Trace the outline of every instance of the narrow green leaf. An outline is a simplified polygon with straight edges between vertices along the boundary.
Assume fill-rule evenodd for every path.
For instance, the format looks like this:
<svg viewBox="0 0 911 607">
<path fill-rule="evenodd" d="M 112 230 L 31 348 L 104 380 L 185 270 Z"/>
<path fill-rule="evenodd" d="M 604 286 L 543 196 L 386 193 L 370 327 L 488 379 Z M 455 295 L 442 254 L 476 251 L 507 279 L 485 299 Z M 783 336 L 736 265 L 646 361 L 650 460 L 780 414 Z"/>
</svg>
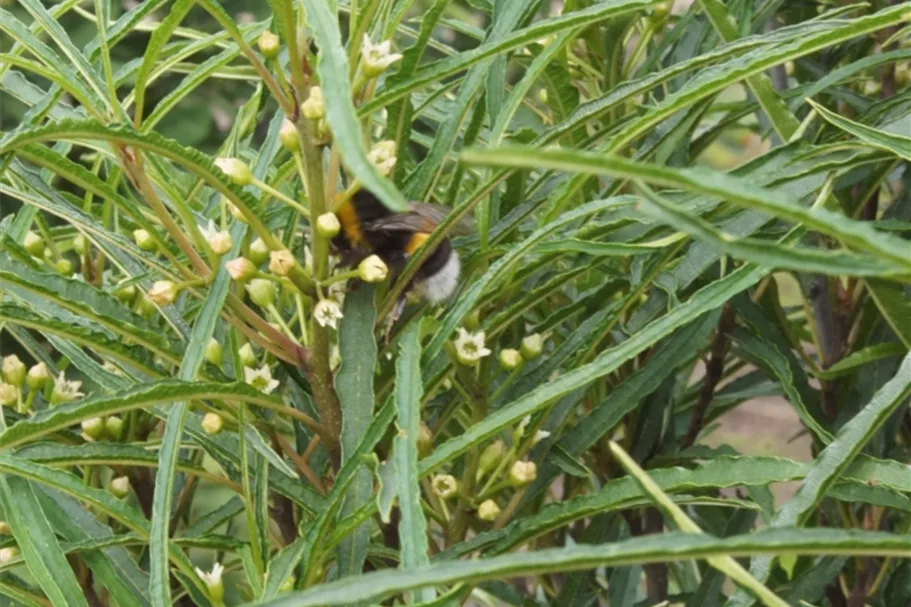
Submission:
<svg viewBox="0 0 911 607">
<path fill-rule="evenodd" d="M 911 325 L 908 321 L 911 316 L 911 303 L 904 291 L 902 285 L 884 280 L 870 278 L 866 281 L 870 295 L 886 321 L 907 349 L 911 347 Z"/>
<path fill-rule="evenodd" d="M 420 322 L 412 322 L 406 329 L 401 339 L 401 349 L 396 365 L 395 398 L 398 422 L 398 433 L 394 441 L 394 458 L 401 516 L 399 527 L 401 550 L 400 569 L 409 571 L 429 564 L 427 532 L 427 522 L 421 506 L 421 489 L 419 484 L 417 443 L 420 430 L 420 407 L 422 392 L 420 361 Z M 421 602 L 433 600 L 435 596 L 433 589 L 424 589 L 414 598 Z"/>
<path fill-rule="evenodd" d="M 888 342 L 873 345 L 851 353 L 827 369 L 813 372 L 814 375 L 822 379 L 834 379 L 850 373 L 859 367 L 888 358 L 902 356 L 907 353 L 908 348 L 897 342 Z"/>
<path fill-rule="evenodd" d="M 0 490 L 5 514 L 30 572 L 54 606 L 66 606 L 87 607 L 87 602 L 72 569 L 67 561 L 47 518 L 43 512 L 31 485 L 27 480 L 14 476 L 0 475 Z"/>
<path fill-rule="evenodd" d="M 563 572 L 601 567 L 722 556 L 740 557 L 750 554 L 847 554 L 853 556 L 876 555 L 892 555 L 903 559 L 911 556 L 908 546 L 911 537 L 877 532 L 818 529 L 776 529 L 725 538 L 716 538 L 706 535 L 673 533 L 649 535 L 621 542 L 596 545 L 583 545 L 436 564 L 411 572 L 388 570 L 365 574 L 353 580 L 347 579 L 319 586 L 309 591 L 293 593 L 271 601 L 257 603 L 258 607 L 324 607 L 371 599 L 375 601 L 407 590 L 450 583 L 475 583 L 490 579 L 502 579 L 551 572 Z"/>
<path fill-rule="evenodd" d="M 183 430 L 190 404 L 182 401 L 170 410 L 159 452 L 159 465 L 156 475 L 150 541 L 150 593 L 154 604 L 158 607 L 168 607 L 171 601 L 169 571 L 168 546 L 174 483 Z M 182 382 L 193 382 L 203 362 L 207 345 L 212 336 L 217 321 L 232 283 L 231 278 L 224 265 L 225 260 L 238 256 L 246 225 L 236 221 L 232 229 L 233 248 L 229 255 L 223 256 L 221 264 L 193 328 L 178 376 Z"/>
<path fill-rule="evenodd" d="M 736 238 L 717 229 L 709 223 L 692 214 L 685 212 L 644 185 L 641 190 L 645 195 L 647 209 L 652 212 L 668 226 L 682 231 L 709 244 L 720 251 L 741 259 L 769 267 L 807 273 L 820 273 L 832 276 L 873 276 L 882 277 L 906 275 L 908 271 L 906 267 L 876 258 L 845 251 L 778 245 L 772 242 L 746 238 Z"/>
<path fill-rule="evenodd" d="M 610 441 L 609 446 L 614 456 L 642 489 L 665 515 L 673 520 L 683 533 L 703 535 L 702 531 L 673 500 L 669 498 L 639 465 L 617 443 Z M 754 578 L 735 560 L 730 555 L 711 557 L 706 560 L 712 567 L 725 574 L 743 589 L 747 589 L 769 607 L 788 607 L 787 603 Z"/>
<path fill-rule="evenodd" d="M 110 598 L 119 606 L 147 606 L 151 604 L 147 596 L 148 582 L 148 575 L 138 567 L 130 553 L 123 546 L 112 546 L 97 550 L 82 552 L 82 558 L 98 580 L 103 584 L 110 594 Z M 71 543 L 112 540 L 118 539 L 108 526 L 102 524 L 76 500 L 53 491 L 43 491 L 37 495 L 44 512 L 51 524 L 61 536 Z"/>
<path fill-rule="evenodd" d="M 834 113 L 823 106 L 807 98 L 807 103 L 829 123 L 862 141 L 873 148 L 884 150 L 892 153 L 907 161 L 911 161 L 911 137 L 897 135 L 865 125 Z"/>
<path fill-rule="evenodd" d="M 790 112 L 774 88 L 770 79 L 765 73 L 759 73 L 746 78 L 747 84 L 764 110 L 779 136 L 784 141 L 789 141 L 799 126 L 799 122 Z M 700 4 L 721 39 L 725 42 L 732 42 L 738 38 L 737 23 L 723 2 L 719 0 L 700 0 Z"/>
<path fill-rule="evenodd" d="M 905 357 L 896 375 L 879 390 L 868 404 L 838 432 L 834 440 L 820 453 L 795 496 L 779 509 L 771 524 L 771 528 L 788 528 L 802 525 L 828 490 L 839 478 L 889 416 L 904 404 L 911 392 L 911 353 Z M 771 565 L 771 556 L 753 559 L 750 569 L 752 575 L 761 581 L 768 578 Z M 739 591 L 727 603 L 732 606 L 745 606 L 753 603 L 753 597 Z"/>
<path fill-rule="evenodd" d="M 377 349 L 373 336 L 373 329 L 376 319 L 376 311 L 374 301 L 374 286 L 364 284 L 345 297 L 342 323 L 339 330 L 339 347 L 341 363 L 335 378 L 335 386 L 342 409 L 342 422 L 341 443 L 343 463 L 352 463 L 359 445 L 363 442 L 373 417 L 374 405 L 374 392 L 373 383 Z M 362 525 L 339 545 L 339 576 L 360 575 L 366 558 L 369 539 L 369 526 Z M 370 499 L 373 487 L 373 479 L 371 471 L 359 461 L 360 468 L 346 495 L 340 513 L 343 518 L 352 514 Z"/>
<path fill-rule="evenodd" d="M 902 268 L 911 274 L 911 243 L 874 229 L 866 222 L 854 221 L 841 214 L 819 207 L 809 209 L 797 204 L 783 194 L 759 188 L 750 180 L 702 168 L 677 169 L 601 153 L 566 150 L 543 150 L 527 147 L 505 146 L 495 150 L 471 150 L 462 154 L 462 159 L 470 163 L 539 169 L 544 168 L 602 175 L 626 179 L 640 179 L 646 182 L 682 189 L 702 195 L 724 199 L 746 208 L 754 208 L 803 225 L 838 239 L 852 247 L 869 252 Z"/>
<path fill-rule="evenodd" d="M 195 0 L 175 0 L 166 16 L 155 28 L 150 38 L 142 59 L 142 63 L 136 73 L 134 85 L 134 102 L 135 122 L 137 126 L 142 122 L 143 116 L 146 86 L 153 67 L 162 49 L 174 31 L 195 3 Z"/>
<path fill-rule="evenodd" d="M 111 396 L 106 395 L 65 404 L 38 412 L 30 418 L 19 421 L 0 434 L 0 450 L 7 450 L 79 423 L 84 419 L 107 416 L 157 405 L 167 405 L 178 401 L 211 399 L 240 401 L 269 408 L 284 405 L 279 398 L 265 394 L 244 383 L 185 382 L 178 380 L 164 380 L 148 384 L 138 384 Z"/>
<path fill-rule="evenodd" d="M 479 46 L 471 50 L 427 65 L 418 70 L 411 79 L 395 88 L 383 91 L 359 110 L 362 115 L 371 113 L 410 92 L 497 55 L 528 44 L 546 36 L 584 25 L 588 25 L 627 13 L 641 10 L 657 4 L 656 0 L 611 0 L 604 2 L 600 2 L 587 8 L 537 22 L 526 28 L 510 33 L 512 26 L 505 18 L 502 22 L 504 30 L 498 36 L 491 35 L 489 39 Z"/>
<path fill-rule="evenodd" d="M 0 455 L 0 468 L 7 474 L 18 476 L 39 484 L 45 485 L 96 507 L 134 532 L 138 533 L 144 538 L 148 536 L 148 524 L 140 512 L 133 507 L 118 500 L 109 492 L 103 489 L 85 486 L 80 479 L 69 472 L 9 455 Z"/>
<path fill-rule="evenodd" d="M 369 160 L 363 147 L 364 137 L 360 121 L 352 103 L 351 87 L 346 75 L 349 73 L 347 55 L 341 41 L 338 19 L 334 9 L 322 0 L 303 0 L 306 15 L 319 48 L 317 68 L 324 97 L 332 101 L 326 104 L 326 118 L 345 164 L 352 177 L 357 179 L 380 199 L 390 210 L 399 211 L 406 209 L 406 202 L 390 181 L 380 175 L 374 165 Z"/>
</svg>

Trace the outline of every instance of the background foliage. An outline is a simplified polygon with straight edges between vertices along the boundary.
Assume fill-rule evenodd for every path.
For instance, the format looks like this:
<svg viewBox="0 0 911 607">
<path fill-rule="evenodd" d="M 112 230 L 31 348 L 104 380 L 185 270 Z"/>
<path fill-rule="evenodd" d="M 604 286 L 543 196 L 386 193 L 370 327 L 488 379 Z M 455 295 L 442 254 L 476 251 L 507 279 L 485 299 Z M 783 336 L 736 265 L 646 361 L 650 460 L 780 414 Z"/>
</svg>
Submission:
<svg viewBox="0 0 911 607">
<path fill-rule="evenodd" d="M 1 7 L 0 337 L 5 358 L 0 447 L 0 594 L 19 605 L 219 605 L 222 600 L 201 574 L 223 564 L 224 603 L 285 605 L 403 604 L 560 605 L 809 605 L 890 607 L 911 603 L 910 357 L 911 203 L 911 15 L 903 2 L 732 0 L 728 2 L 435 0 L 94 2 L 21 0 Z M 473 216 L 477 234 L 455 240 L 464 264 L 461 290 L 443 307 L 412 303 L 386 343 L 381 326 L 406 282 L 341 285 L 324 239 L 309 223 L 361 182 L 393 209 L 418 198 L 454 209 L 405 270 L 406 279 L 460 217 Z M 813 461 L 750 455 L 702 441 L 727 411 L 767 396 L 786 399 L 800 421 L 776 432 L 809 437 Z M 253 296 L 224 264 L 243 255 L 254 260 L 277 298 Z M 363 34 L 403 54 L 377 79 L 364 73 Z M 455 338 L 460 327 L 482 336 L 489 355 L 467 366 Z M 396 166 L 384 177 L 366 155 L 382 139 L 396 142 Z M 317 83 L 325 99 L 325 118 L 311 122 L 296 110 Z M 313 314 L 318 299 L 344 301 L 338 331 Z M 238 157 L 250 166 L 254 181 L 233 178 L 212 163 L 216 157 Z M 219 256 L 200 229 L 210 222 L 231 235 L 231 250 Z M 256 42 L 267 29 L 280 37 L 280 53 L 267 59 Z M 794 496 L 777 504 L 770 484 L 798 480 Z M 299 261 L 280 273 L 267 254 L 288 249 Z M 266 390 L 243 371 L 265 367 L 278 384 Z M 177 298 L 155 297 L 155 281 L 171 281 Z M 52 380 L 41 381 L 20 375 L 42 362 Z M 86 394 L 68 397 L 60 373 Z"/>
</svg>

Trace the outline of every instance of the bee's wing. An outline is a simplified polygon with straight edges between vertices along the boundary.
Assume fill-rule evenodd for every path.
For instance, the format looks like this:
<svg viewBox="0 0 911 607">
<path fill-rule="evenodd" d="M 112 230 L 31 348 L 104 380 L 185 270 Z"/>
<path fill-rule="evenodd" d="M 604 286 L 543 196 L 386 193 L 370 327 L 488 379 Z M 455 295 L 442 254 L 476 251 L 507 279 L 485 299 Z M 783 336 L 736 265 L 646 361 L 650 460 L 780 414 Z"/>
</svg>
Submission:
<svg viewBox="0 0 911 607">
<path fill-rule="evenodd" d="M 365 227 L 369 230 L 374 231 L 386 231 L 393 232 L 400 231 L 429 233 L 435 229 L 437 222 L 432 219 L 413 212 L 403 213 L 385 216 L 365 223 Z"/>
<path fill-rule="evenodd" d="M 443 219 L 453 210 L 447 206 L 418 202 L 410 202 L 409 205 L 411 212 L 419 215 L 437 224 L 441 223 Z M 475 225 L 472 217 L 468 216 L 464 216 L 455 223 L 452 228 L 451 233 L 455 235 L 467 236 L 475 233 Z"/>
</svg>

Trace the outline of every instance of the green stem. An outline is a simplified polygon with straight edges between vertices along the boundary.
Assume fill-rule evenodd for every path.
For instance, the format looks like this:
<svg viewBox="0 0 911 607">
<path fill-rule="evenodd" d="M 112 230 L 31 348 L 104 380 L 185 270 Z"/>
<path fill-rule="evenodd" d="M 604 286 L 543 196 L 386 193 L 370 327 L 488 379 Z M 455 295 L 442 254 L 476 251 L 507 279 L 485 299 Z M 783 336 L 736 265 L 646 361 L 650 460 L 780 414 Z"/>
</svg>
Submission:
<svg viewBox="0 0 911 607">
<path fill-rule="evenodd" d="M 310 215 L 309 210 L 286 195 L 282 193 L 266 183 L 254 178 L 251 183 L 276 198 L 295 209 L 309 220 Z"/>
</svg>

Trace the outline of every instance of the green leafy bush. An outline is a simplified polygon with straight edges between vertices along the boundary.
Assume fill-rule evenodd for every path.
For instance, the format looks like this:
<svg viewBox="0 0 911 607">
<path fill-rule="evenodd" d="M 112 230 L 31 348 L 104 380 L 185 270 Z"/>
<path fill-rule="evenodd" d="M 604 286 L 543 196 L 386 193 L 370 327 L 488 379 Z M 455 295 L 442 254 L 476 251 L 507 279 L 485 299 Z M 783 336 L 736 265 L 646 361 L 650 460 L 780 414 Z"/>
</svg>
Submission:
<svg viewBox="0 0 911 607">
<path fill-rule="evenodd" d="M 335 605 L 364 604 L 595 605 L 905 605 L 910 602 L 911 323 L 911 98 L 908 6 L 896 1 L 844 2 L 588 0 L 271 1 L 258 3 L 177 0 L 131 3 L 22 0 L 2 8 L 4 128 L 0 142 L 0 325 L 4 355 L 0 439 L 0 594 L 21 605 Z M 396 213 L 414 199 L 452 208 L 393 280 L 384 261 L 344 268 L 330 243 L 346 200 L 363 187 Z M 813 456 L 804 462 L 704 440 L 729 410 L 783 398 L 797 419 L 770 432 L 804 436 Z M 387 336 L 386 321 L 424 261 L 463 218 L 474 218 L 473 234 L 452 238 L 463 264 L 457 294 L 437 307 L 413 299 Z M 776 503 L 771 484 L 797 480 L 797 493 Z"/>
</svg>

